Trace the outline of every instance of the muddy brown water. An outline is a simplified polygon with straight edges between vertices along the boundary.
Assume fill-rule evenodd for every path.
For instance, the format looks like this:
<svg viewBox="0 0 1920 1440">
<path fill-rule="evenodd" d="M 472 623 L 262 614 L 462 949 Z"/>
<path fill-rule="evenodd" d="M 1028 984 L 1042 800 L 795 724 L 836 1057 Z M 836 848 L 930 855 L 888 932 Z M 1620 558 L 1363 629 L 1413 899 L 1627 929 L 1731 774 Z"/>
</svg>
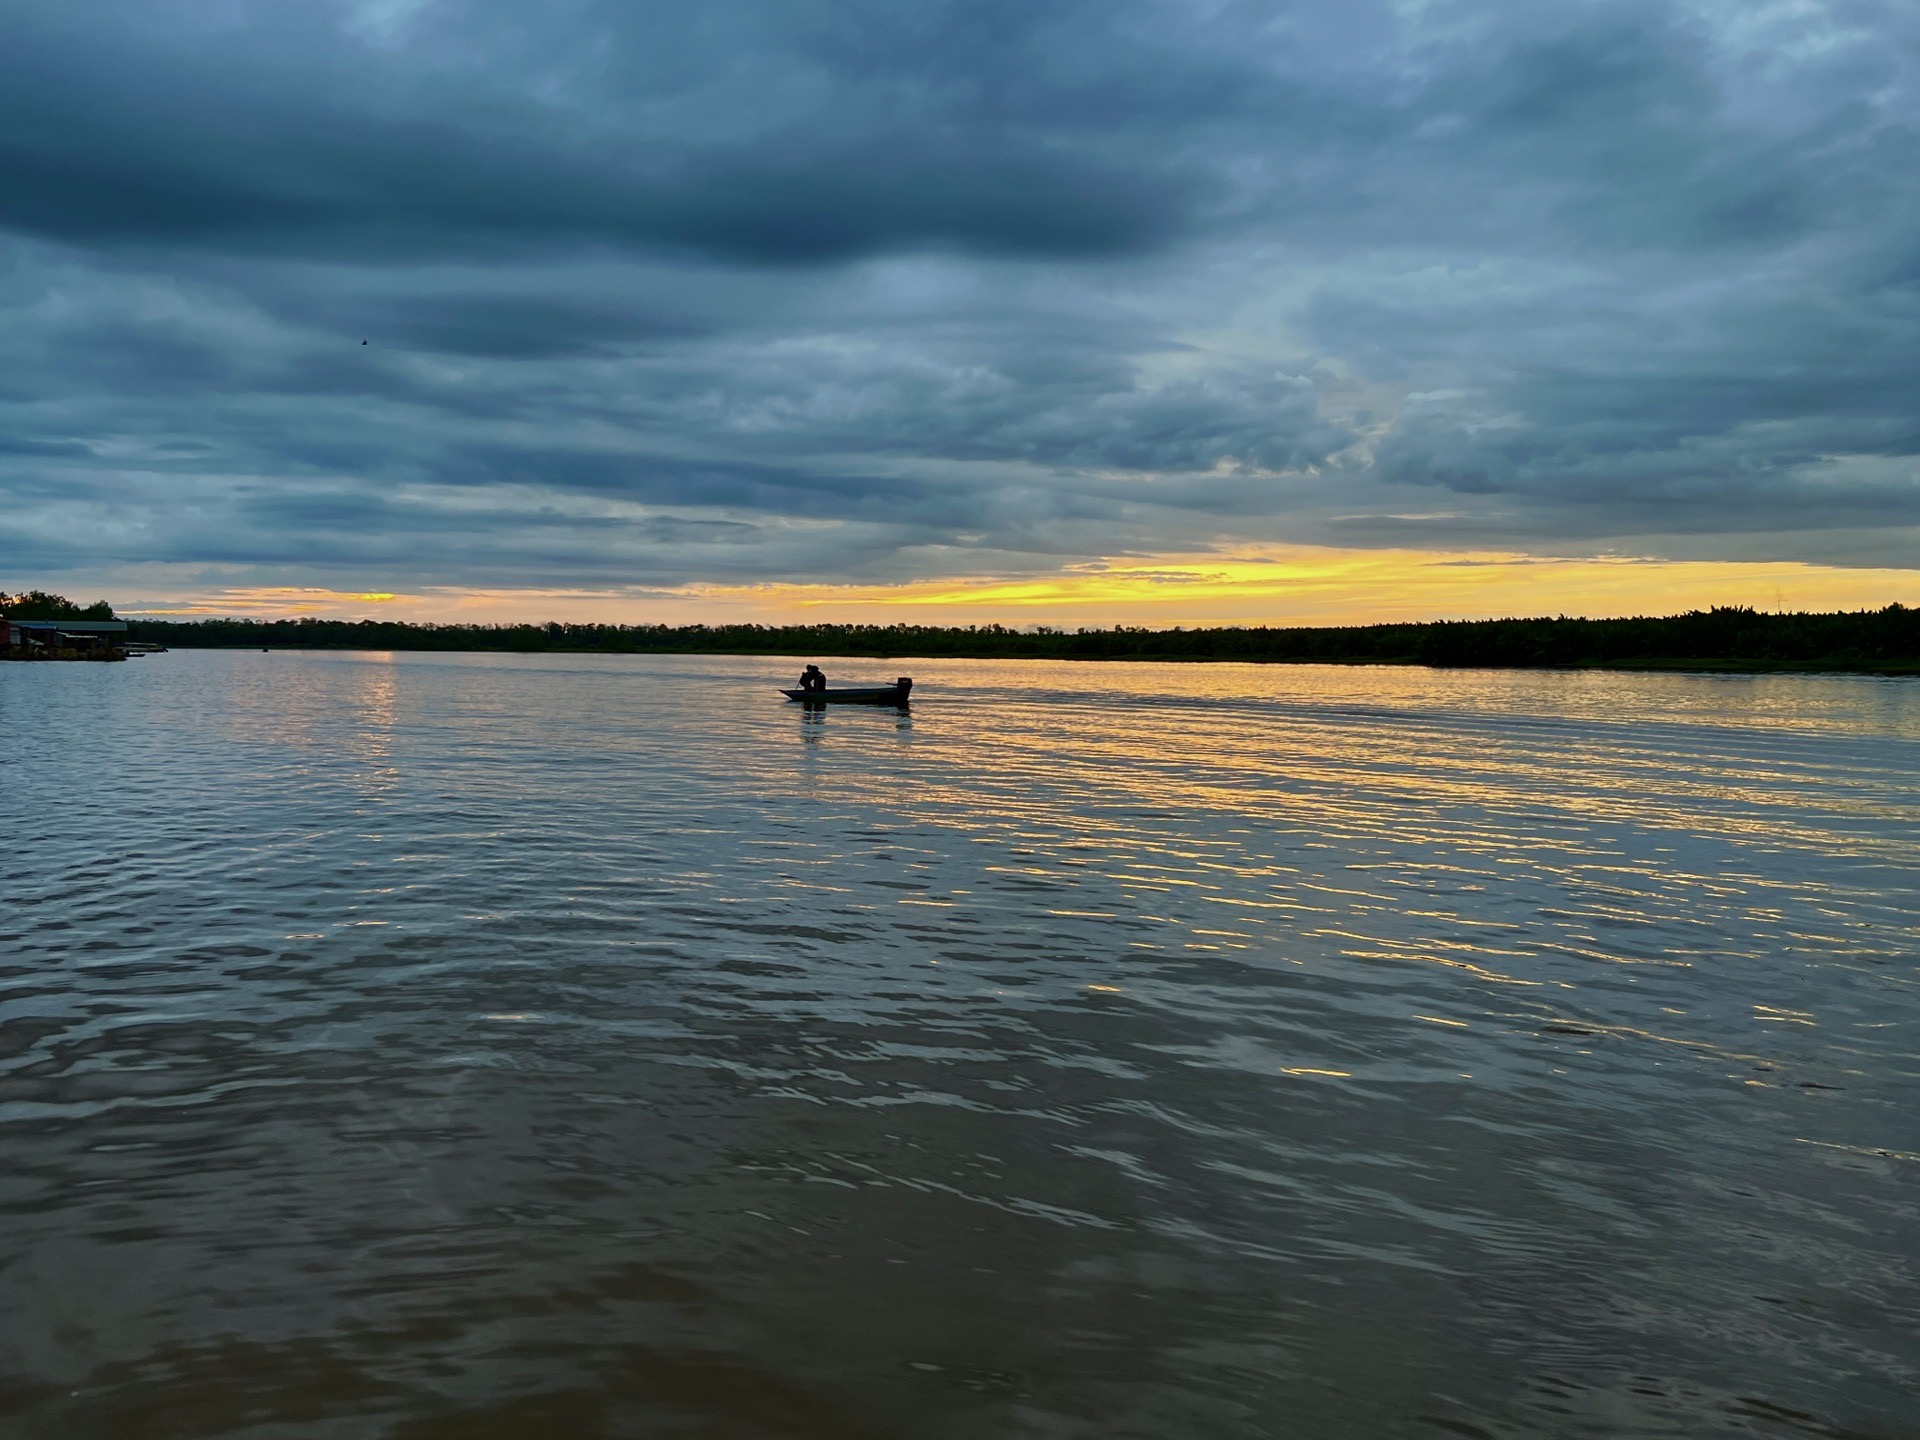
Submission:
<svg viewBox="0 0 1920 1440">
<path fill-rule="evenodd" d="M 10 1437 L 836 1437 L 1909 1436 L 1920 1434 L 1920 681 L 837 660 L 834 683 L 915 675 L 914 710 L 803 709 L 780 700 L 797 660 L 177 652 L 113 667 L 14 667 L 0 674 L 0 813 L 10 857 L 0 905 L 0 1434 Z"/>
</svg>

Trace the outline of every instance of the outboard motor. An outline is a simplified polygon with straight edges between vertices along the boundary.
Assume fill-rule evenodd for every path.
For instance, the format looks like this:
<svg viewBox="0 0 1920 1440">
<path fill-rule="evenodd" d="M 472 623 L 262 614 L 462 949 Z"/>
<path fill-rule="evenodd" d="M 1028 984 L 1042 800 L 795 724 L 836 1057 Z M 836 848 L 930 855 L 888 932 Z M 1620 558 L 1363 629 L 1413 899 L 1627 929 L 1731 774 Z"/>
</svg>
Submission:
<svg viewBox="0 0 1920 1440">
<path fill-rule="evenodd" d="M 896 682 L 900 701 L 904 703 L 908 700 L 913 684 L 911 677 L 897 677 Z"/>
</svg>

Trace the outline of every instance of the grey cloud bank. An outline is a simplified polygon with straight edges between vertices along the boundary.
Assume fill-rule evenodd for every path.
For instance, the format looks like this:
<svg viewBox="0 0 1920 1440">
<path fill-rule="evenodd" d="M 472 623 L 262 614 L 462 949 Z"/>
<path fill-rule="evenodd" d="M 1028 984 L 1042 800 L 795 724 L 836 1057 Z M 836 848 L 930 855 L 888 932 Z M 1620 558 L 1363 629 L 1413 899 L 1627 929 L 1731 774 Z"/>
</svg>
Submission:
<svg viewBox="0 0 1920 1440">
<path fill-rule="evenodd" d="M 925 4 L 708 4 L 693 12 L 599 3 L 156 3 L 78 7 L 23 0 L 0 16 L 0 563 L 22 581 L 213 568 L 228 582 L 364 587 L 629 585 L 1041 573 L 1078 560 L 1258 540 L 1913 565 L 1920 556 L 1920 10 L 1875 3 Z"/>
</svg>

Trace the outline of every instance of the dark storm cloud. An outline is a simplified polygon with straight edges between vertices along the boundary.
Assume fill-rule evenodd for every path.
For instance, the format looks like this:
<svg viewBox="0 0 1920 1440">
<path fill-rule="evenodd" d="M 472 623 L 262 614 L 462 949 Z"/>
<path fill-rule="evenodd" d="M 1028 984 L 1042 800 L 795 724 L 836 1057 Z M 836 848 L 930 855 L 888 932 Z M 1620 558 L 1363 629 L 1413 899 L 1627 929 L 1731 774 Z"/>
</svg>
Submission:
<svg viewBox="0 0 1920 1440">
<path fill-rule="evenodd" d="M 370 337 L 389 347 L 493 359 L 534 360 L 593 353 L 617 353 L 621 348 L 684 339 L 700 332 L 696 326 L 675 319 L 577 299 L 541 299 L 482 295 L 392 296 L 335 303 L 324 310 L 312 305 L 289 305 L 288 310 L 314 326 L 348 339 Z"/>
<path fill-rule="evenodd" d="M 269 57 L 261 68 L 226 44 L 205 51 L 117 42 L 88 23 L 84 32 L 28 29 L 0 53 L 0 220 L 25 232 L 85 244 L 187 245 L 305 256 L 418 259 L 462 251 L 516 255 L 587 242 L 761 264 L 811 264 L 931 244 L 1005 255 L 1103 255 L 1148 247 L 1178 228 L 1200 189 L 1199 176 L 1146 157 L 1108 156 L 1099 135 L 983 109 L 976 98 L 927 98 L 858 126 L 859 74 L 843 77 L 855 89 L 791 123 L 778 116 L 740 135 L 660 132 L 514 94 L 512 72 L 433 82 L 415 96 L 416 76 L 398 61 L 297 65 Z M 726 63 L 725 54 L 694 54 L 690 63 Z"/>
<path fill-rule="evenodd" d="M 95 453 L 90 447 L 75 441 L 65 440 L 40 440 L 24 436 L 0 436 L 0 456 L 93 458 Z"/>
<path fill-rule="evenodd" d="M 167 0 L 80 7 L 21 0 L 0 23 L 0 542 L 22 569 L 211 562 L 368 585 L 903 578 L 1268 538 L 1884 561 L 1920 527 L 1920 15 L 1863 0 L 1766 7 L 1724 0 L 1376 3 L 718 3 L 682 11 L 610 2 Z"/>
</svg>

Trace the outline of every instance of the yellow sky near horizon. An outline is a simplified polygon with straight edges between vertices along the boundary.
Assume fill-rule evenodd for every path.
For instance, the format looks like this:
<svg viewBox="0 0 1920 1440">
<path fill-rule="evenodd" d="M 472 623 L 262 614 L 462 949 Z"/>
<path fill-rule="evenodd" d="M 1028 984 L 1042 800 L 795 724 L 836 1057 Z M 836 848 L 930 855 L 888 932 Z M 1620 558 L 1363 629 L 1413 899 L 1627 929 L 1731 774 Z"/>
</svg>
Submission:
<svg viewBox="0 0 1920 1440">
<path fill-rule="evenodd" d="M 122 611 L 187 618 L 218 615 L 364 617 L 455 623 L 505 623 L 552 620 L 609 623 L 878 623 L 1056 625 L 1068 628 L 1114 625 L 1342 624 L 1554 614 L 1605 616 L 1672 613 L 1714 605 L 1743 604 L 1766 610 L 1876 609 L 1894 601 L 1920 605 L 1920 568 L 1852 568 L 1792 562 L 1677 561 L 1623 557 L 1559 558 L 1500 552 L 1389 551 L 1270 546 L 1222 552 L 1091 563 L 1044 577 L 940 580 L 896 585 L 700 584 L 664 589 L 432 589 L 348 592 L 307 587 L 233 587 L 121 605 Z"/>
</svg>

